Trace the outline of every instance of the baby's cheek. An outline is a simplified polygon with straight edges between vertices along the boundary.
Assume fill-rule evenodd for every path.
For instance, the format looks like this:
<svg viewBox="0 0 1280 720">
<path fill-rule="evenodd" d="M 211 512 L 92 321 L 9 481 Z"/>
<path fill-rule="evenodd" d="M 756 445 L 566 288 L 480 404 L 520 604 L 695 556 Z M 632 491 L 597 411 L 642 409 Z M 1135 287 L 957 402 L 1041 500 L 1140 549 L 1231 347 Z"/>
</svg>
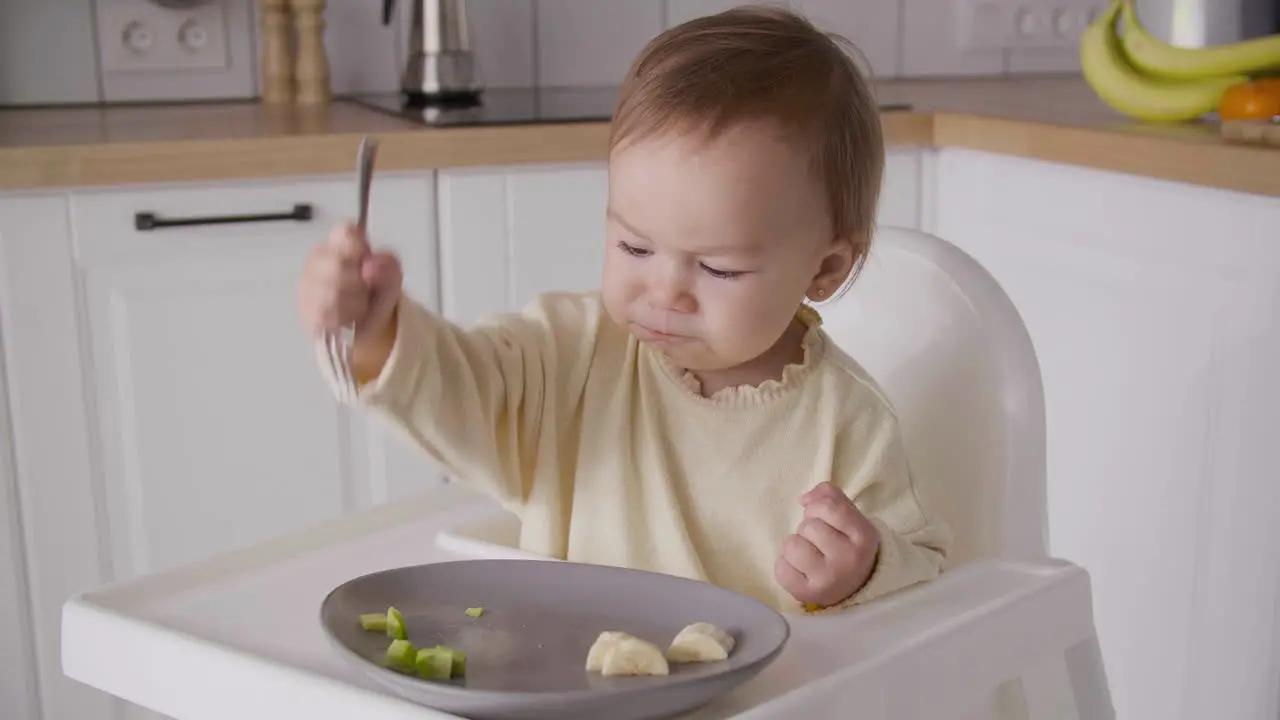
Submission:
<svg viewBox="0 0 1280 720">
<path fill-rule="evenodd" d="M 606 310 L 614 321 L 620 323 L 625 323 L 627 319 L 627 310 L 631 297 L 634 293 L 633 284 L 630 280 L 627 272 L 623 268 L 611 267 L 616 261 L 610 260 L 606 264 L 601 285 L 601 294 Z"/>
<path fill-rule="evenodd" d="M 734 329 L 733 333 L 741 350 L 748 353 L 753 357 L 760 355 L 773 346 L 783 334 L 794 315 L 784 307 L 779 306 L 771 302 L 761 302 L 762 298 L 757 296 L 747 299 L 735 305 L 733 315 L 730 321 Z"/>
<path fill-rule="evenodd" d="M 758 326 L 758 321 L 753 321 L 747 308 L 723 304 L 712 306 L 704 304 L 701 309 L 708 342 L 727 360 L 742 362 L 758 354 L 754 350 L 761 330 Z"/>
</svg>

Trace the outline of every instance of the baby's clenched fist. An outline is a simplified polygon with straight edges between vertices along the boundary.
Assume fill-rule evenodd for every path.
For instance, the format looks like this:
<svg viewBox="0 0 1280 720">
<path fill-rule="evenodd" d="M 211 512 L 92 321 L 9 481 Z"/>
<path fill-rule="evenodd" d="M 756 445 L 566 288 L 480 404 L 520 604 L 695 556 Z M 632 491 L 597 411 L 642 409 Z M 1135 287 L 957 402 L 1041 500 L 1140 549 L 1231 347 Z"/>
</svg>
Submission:
<svg viewBox="0 0 1280 720">
<path fill-rule="evenodd" d="M 394 254 L 373 251 L 362 233 L 353 225 L 343 224 L 334 228 L 326 242 L 313 248 L 304 265 L 299 284 L 299 308 L 303 327 L 310 334 L 317 337 L 326 332 L 336 333 L 345 326 L 354 326 L 353 363 L 374 374 L 380 370 L 394 340 L 393 315 L 401 294 L 403 274 L 399 260 Z"/>
<path fill-rule="evenodd" d="M 874 568 L 880 540 L 878 530 L 858 509 L 851 499 L 836 485 L 824 481 L 800 497 L 805 513 L 795 533 L 785 537 L 782 551 L 775 564 L 775 576 L 780 585 L 798 601 L 809 607 L 827 607 L 839 604 L 853 595 L 867 582 Z"/>
</svg>

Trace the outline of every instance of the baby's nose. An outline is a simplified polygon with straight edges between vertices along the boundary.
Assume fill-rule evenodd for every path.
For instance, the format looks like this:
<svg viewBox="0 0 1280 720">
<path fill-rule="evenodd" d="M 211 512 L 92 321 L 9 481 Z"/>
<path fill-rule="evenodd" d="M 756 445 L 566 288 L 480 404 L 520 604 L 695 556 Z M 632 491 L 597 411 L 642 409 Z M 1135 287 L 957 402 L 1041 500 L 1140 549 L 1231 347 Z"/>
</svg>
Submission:
<svg viewBox="0 0 1280 720">
<path fill-rule="evenodd" d="M 697 303 L 692 292 L 690 280 L 687 273 L 681 267 L 653 267 L 654 272 L 649 275 L 647 291 L 651 306 L 660 311 L 687 314 L 696 311 Z"/>
<path fill-rule="evenodd" d="M 694 297 L 688 293 L 679 293 L 669 305 L 669 310 L 674 313 L 683 314 L 693 314 L 697 309 L 697 303 Z"/>
<path fill-rule="evenodd" d="M 651 305 L 656 309 L 664 313 L 689 314 L 696 312 L 698 306 L 695 298 L 689 291 L 674 285 L 668 285 L 651 293 Z"/>
</svg>

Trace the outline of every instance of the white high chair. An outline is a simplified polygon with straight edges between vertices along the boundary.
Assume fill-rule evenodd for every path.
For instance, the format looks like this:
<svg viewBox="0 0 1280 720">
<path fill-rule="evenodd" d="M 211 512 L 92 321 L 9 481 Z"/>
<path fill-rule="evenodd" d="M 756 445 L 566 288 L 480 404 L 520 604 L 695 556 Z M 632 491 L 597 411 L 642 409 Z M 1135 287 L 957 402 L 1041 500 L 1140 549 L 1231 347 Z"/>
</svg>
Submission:
<svg viewBox="0 0 1280 720">
<path fill-rule="evenodd" d="M 828 333 L 875 376 L 898 409 L 914 473 L 927 497 L 954 529 L 956 541 L 948 566 L 952 569 L 989 558 L 1041 561 L 1048 559 L 1044 396 L 1037 358 L 1021 317 L 998 284 L 971 256 L 936 236 L 910 229 L 887 227 L 878 231 L 867 266 L 846 296 L 821 309 Z M 1053 697 L 1054 670 L 1065 670 L 1079 718 L 1111 718 L 1114 712 L 1091 619 L 1089 635 L 1065 647 L 1043 642 L 1035 629 L 1059 622 L 1054 613 L 1045 612 L 1031 621 L 1026 638 L 990 637 L 971 649 L 973 663 L 999 662 L 997 643 L 1026 643 L 1026 651 L 1040 656 L 1036 668 L 1011 663 L 1001 669 L 1008 677 L 995 697 L 1000 717 L 1065 717 L 1065 698 Z M 1091 594 L 1063 611 L 1092 616 Z"/>
<path fill-rule="evenodd" d="M 687 720 L 782 720 L 856 717 L 860 720 L 1114 719 L 1093 622 L 1090 583 L 1082 568 L 1047 557 L 1045 534 L 1045 427 L 1038 365 L 1027 333 L 1015 309 L 992 278 L 966 254 L 936 237 L 910 230 L 881 229 L 864 273 L 848 294 L 820 308 L 830 335 L 875 375 L 898 408 L 915 471 L 928 498 L 956 531 L 955 553 L 942 577 L 845 613 L 789 618 L 793 632 L 782 654 L 756 677 Z M 455 484 L 207 560 L 113 585 L 74 597 L 63 606 L 62 669 L 75 680 L 180 720 L 299 717 L 315 720 L 418 720 L 453 717 L 389 695 L 333 655 L 315 621 L 314 609 L 329 590 L 348 579 L 385 568 L 468 557 L 531 557 L 515 548 L 519 522 L 494 503 Z"/>
</svg>

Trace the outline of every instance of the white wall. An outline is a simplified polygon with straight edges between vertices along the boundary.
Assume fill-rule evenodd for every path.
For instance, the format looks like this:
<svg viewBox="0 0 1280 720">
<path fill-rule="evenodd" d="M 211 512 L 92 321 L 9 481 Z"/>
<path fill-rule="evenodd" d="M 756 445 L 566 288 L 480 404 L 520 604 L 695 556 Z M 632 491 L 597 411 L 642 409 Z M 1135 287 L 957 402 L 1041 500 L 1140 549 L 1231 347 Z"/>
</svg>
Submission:
<svg viewBox="0 0 1280 720">
<path fill-rule="evenodd" d="M 468 0 L 468 9 L 478 56 L 491 86 L 568 85 L 601 85 L 615 83 L 643 44 L 663 29 L 692 18 L 741 4 L 741 0 Z M 842 34 L 857 43 L 877 77 L 1003 74 L 1007 72 L 1074 71 L 1079 67 L 1075 48 L 962 49 L 958 39 L 962 10 L 978 0 L 789 0 L 823 27 Z M 363 81 L 387 89 L 395 89 L 400 62 L 390 51 L 401 52 L 404 38 L 376 26 L 378 11 L 366 0 L 328 0 L 330 59 L 335 71 L 335 89 L 345 90 L 345 80 L 359 74 L 349 68 L 368 65 L 366 57 L 371 49 L 388 68 L 377 77 L 365 75 Z M 1093 0 L 1021 0 L 1026 7 L 1088 8 L 1098 3 Z M 399 0 L 401 20 L 407 19 L 408 0 Z"/>
<path fill-rule="evenodd" d="M 477 53 L 490 87 L 614 84 L 642 45 L 660 30 L 687 19 L 738 4 L 739 0 L 467 0 Z M 878 77 L 980 75 L 1078 69 L 1074 43 L 1062 48 L 961 48 L 961 25 L 978 0 L 789 0 L 826 28 L 842 33 L 858 44 Z M 85 102 L 139 98 L 138 81 L 102 69 L 97 46 L 112 39 L 95 33 L 95 25 L 114 8 L 146 0 L 0 0 L 0 104 Z M 326 11 L 328 48 L 335 92 L 395 91 L 406 45 L 409 0 L 398 0 L 399 16 L 390 28 L 381 25 L 381 3 L 368 0 L 329 0 Z M 256 64 L 252 58 L 232 58 L 240 81 L 219 83 L 194 73 L 150 81 L 159 94 L 165 86 L 190 88 L 188 97 L 244 94 L 243 87 L 256 88 Z M 999 12 L 979 16 L 978 24 L 1010 23 L 1016 8 L 1032 8 L 1046 17 L 1064 9 L 1082 16 L 1102 0 L 998 0 Z M 256 7 L 254 0 L 220 0 L 233 8 L 231 33 L 234 47 L 256 46 L 256 20 L 245 21 L 246 11 Z"/>
</svg>

